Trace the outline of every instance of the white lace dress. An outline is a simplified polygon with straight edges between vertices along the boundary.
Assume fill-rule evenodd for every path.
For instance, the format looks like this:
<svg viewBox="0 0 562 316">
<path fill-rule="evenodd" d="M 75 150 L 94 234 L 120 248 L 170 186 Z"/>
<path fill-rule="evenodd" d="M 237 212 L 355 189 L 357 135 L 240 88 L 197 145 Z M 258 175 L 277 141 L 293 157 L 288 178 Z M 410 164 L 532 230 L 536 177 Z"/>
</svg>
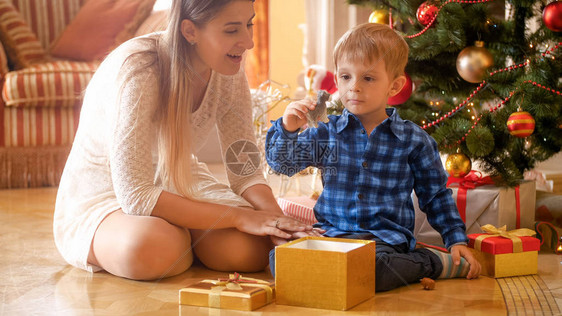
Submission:
<svg viewBox="0 0 562 316">
<path fill-rule="evenodd" d="M 102 63 L 90 82 L 86 91 L 77 133 L 59 185 L 54 216 L 54 237 L 57 248 L 67 262 L 77 267 L 91 271 L 99 271 L 99 267 L 88 264 L 87 260 L 95 231 L 102 220 L 110 213 L 120 208 L 127 214 L 150 216 L 162 190 L 175 192 L 174 188 L 163 188 L 156 170 L 157 160 L 157 127 L 154 119 L 158 101 L 155 69 L 148 67 L 125 87 L 121 101 L 116 98 L 120 84 L 116 82 L 123 61 L 129 53 L 147 44 L 137 38 L 129 41 L 116 50 Z M 192 116 L 193 145 L 196 153 L 202 148 L 213 127 L 217 126 L 223 158 L 232 144 L 237 148 L 245 142 L 255 145 L 251 114 L 251 98 L 243 69 L 235 76 L 226 76 L 213 72 L 201 105 Z M 206 166 L 194 158 L 193 163 L 194 174 L 193 178 L 203 199 L 226 205 L 251 206 L 239 195 L 254 184 L 267 184 L 259 168 L 251 171 L 226 168 L 230 186 L 219 183 L 210 173 Z"/>
</svg>

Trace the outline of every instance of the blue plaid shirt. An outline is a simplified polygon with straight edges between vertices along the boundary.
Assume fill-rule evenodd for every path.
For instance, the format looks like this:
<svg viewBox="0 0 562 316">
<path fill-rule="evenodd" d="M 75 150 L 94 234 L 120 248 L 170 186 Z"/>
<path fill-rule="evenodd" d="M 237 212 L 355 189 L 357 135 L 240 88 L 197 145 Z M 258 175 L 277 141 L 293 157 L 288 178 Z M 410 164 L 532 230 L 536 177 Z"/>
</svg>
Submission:
<svg viewBox="0 0 562 316">
<path fill-rule="evenodd" d="M 319 122 L 318 128 L 308 128 L 301 133 L 286 131 L 282 126 L 282 118 L 272 121 L 273 125 L 268 132 L 266 140 L 266 157 L 270 166 L 276 171 L 290 176 L 310 166 L 318 167 L 322 172 L 323 191 L 314 209 L 315 215 L 319 222 L 316 226 L 326 230 L 326 236 L 336 237 L 343 234 L 369 232 L 388 244 L 395 245 L 406 243 L 413 250 L 416 242 L 413 235 L 415 215 L 411 194 L 413 189 L 418 197 L 420 209 L 426 213 L 429 223 L 441 234 L 446 247 L 467 242 L 464 224 L 459 215 L 450 190 L 446 188 L 447 176 L 439 156 L 436 143 L 426 132 L 412 122 L 401 119 L 394 108 L 386 108 L 387 118 L 373 130 L 370 137 L 355 116 L 346 110 L 339 116 L 329 116 L 329 123 Z"/>
</svg>

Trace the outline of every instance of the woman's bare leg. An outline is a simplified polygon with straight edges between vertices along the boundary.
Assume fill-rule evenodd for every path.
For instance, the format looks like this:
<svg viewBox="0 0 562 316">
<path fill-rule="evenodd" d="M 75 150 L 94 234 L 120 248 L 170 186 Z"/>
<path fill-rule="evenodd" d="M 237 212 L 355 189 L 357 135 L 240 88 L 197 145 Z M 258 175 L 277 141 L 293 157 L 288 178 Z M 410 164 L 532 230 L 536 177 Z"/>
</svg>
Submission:
<svg viewBox="0 0 562 316">
<path fill-rule="evenodd" d="M 149 280 L 172 276 L 183 272 L 191 266 L 193 259 L 190 234 L 187 230 L 172 224 L 160 218 L 149 216 L 137 216 L 124 214 L 120 209 L 107 216 L 102 222 L 96 231 L 92 245 L 88 262 L 102 268 L 112 274 L 122 277 L 139 280 Z"/>
<path fill-rule="evenodd" d="M 206 230 L 190 230 L 192 238 L 192 244 L 196 255 L 205 266 L 211 269 L 221 271 L 252 272 L 263 271 L 266 267 L 268 263 L 268 253 L 273 247 L 272 243 L 269 236 L 257 236 L 241 232 L 233 228 L 204 231 Z"/>
</svg>

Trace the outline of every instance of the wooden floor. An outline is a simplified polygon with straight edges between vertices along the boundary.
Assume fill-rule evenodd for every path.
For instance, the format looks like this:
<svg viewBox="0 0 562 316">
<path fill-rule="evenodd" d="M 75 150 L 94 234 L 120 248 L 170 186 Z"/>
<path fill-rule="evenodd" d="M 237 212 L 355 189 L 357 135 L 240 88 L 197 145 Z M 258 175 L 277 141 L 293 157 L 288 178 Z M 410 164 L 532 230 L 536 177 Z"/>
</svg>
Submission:
<svg viewBox="0 0 562 316">
<path fill-rule="evenodd" d="M 205 278 L 217 278 L 225 275 L 197 265 L 181 275 L 156 282 L 139 282 L 118 278 L 103 272 L 93 274 L 68 266 L 57 252 L 53 241 L 52 222 L 56 188 L 18 190 L 0 190 L 0 315 L 126 315 L 130 314 L 143 315 L 325 315 L 559 315 L 562 304 L 562 256 L 544 253 L 539 254 L 539 274 L 531 277 L 509 278 L 498 281 L 485 277 L 469 281 L 462 279 L 438 280 L 434 291 L 424 291 L 418 284 L 407 286 L 385 293 L 377 293 L 375 297 L 345 312 L 301 308 L 271 304 L 254 312 L 240 312 L 178 305 L 178 289 Z M 264 279 L 271 279 L 271 275 L 267 272 L 246 275 Z"/>
</svg>

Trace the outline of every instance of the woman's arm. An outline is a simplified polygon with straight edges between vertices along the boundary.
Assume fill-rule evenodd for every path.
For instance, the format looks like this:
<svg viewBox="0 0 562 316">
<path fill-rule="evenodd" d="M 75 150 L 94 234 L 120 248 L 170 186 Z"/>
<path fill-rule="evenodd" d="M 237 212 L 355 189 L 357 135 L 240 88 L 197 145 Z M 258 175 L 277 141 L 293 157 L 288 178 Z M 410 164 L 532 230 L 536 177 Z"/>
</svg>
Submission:
<svg viewBox="0 0 562 316">
<path fill-rule="evenodd" d="M 232 207 L 193 200 L 163 190 L 160 186 L 154 185 L 154 168 L 151 150 L 156 139 L 157 125 L 153 120 L 158 93 L 156 86 L 156 72 L 151 68 L 132 76 L 123 89 L 121 97 L 112 116 L 114 129 L 110 141 L 110 164 L 115 195 L 124 213 L 129 214 L 160 217 L 175 225 L 191 229 L 208 229 L 233 228 L 253 235 L 272 235 L 286 238 L 288 234 L 280 230 L 279 227 L 287 227 L 297 231 L 304 230 L 306 226 L 294 220 L 266 212 L 257 212 L 249 208 Z"/>
<path fill-rule="evenodd" d="M 151 215 L 162 218 L 175 225 L 192 229 L 214 229 L 229 228 L 233 227 L 244 232 L 255 235 L 271 235 L 286 239 L 292 236 L 280 229 L 291 231 L 303 231 L 308 228 L 306 225 L 288 217 L 282 216 L 279 209 L 279 214 L 268 212 L 257 212 L 251 208 L 234 207 L 211 203 L 194 201 L 169 192 L 163 191 L 158 200 L 153 210 Z"/>
<path fill-rule="evenodd" d="M 242 193 L 242 197 L 248 201 L 256 210 L 263 210 L 268 211 L 275 214 L 283 215 L 282 211 L 277 202 L 274 196 L 270 187 L 264 184 L 257 184 L 252 186 L 247 189 Z"/>
</svg>

